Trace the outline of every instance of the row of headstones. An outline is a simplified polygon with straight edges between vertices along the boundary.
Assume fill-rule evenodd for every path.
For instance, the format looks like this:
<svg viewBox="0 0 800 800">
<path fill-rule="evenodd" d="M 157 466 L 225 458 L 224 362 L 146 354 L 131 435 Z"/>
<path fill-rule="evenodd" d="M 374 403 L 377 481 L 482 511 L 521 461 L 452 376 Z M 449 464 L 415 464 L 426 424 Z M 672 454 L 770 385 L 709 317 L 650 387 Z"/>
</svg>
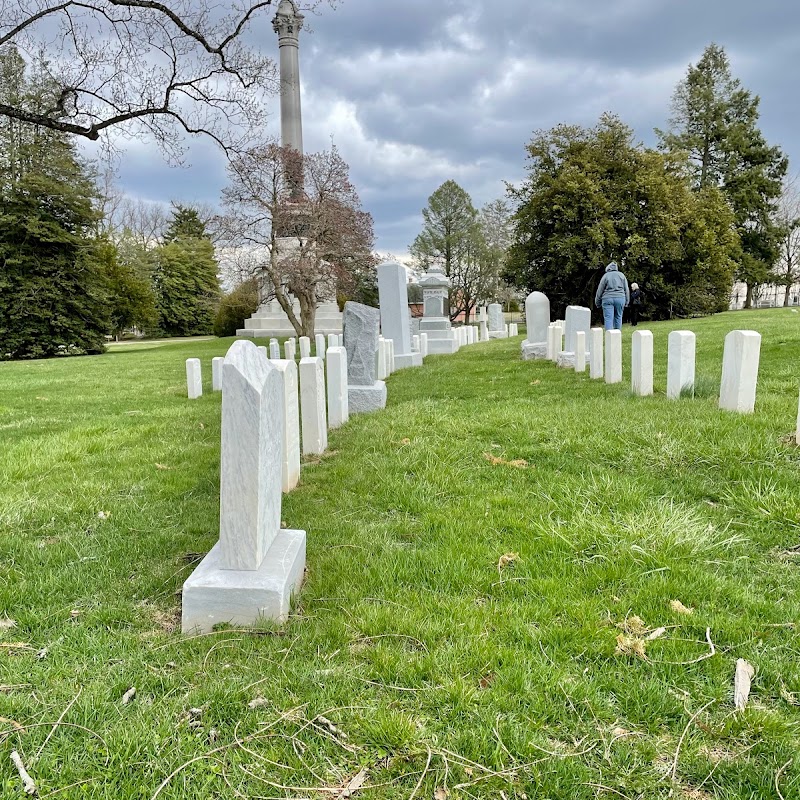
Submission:
<svg viewBox="0 0 800 800">
<path fill-rule="evenodd" d="M 589 328 L 590 312 L 588 308 L 571 306 L 567 310 L 567 321 L 548 322 L 544 342 L 532 342 L 530 336 L 541 336 L 545 298 L 547 318 L 549 319 L 549 301 L 540 293 L 532 293 L 526 302 L 526 316 L 529 321 L 529 339 L 522 343 L 522 358 L 546 358 L 564 367 L 573 367 L 577 373 L 585 372 L 588 360 L 590 379 L 604 379 L 607 384 L 615 384 L 623 381 L 622 338 L 621 331 Z M 761 335 L 754 331 L 734 330 L 725 337 L 719 405 L 722 409 L 746 413 L 754 412 L 760 354 Z M 668 336 L 667 383 L 667 398 L 674 399 L 693 394 L 695 383 L 696 335 L 690 331 L 673 331 Z M 653 370 L 654 358 L 653 335 L 651 331 L 642 330 L 633 332 L 631 350 L 631 389 L 638 396 L 653 395 Z M 800 409 L 798 415 L 798 443 L 800 443 Z"/>
</svg>

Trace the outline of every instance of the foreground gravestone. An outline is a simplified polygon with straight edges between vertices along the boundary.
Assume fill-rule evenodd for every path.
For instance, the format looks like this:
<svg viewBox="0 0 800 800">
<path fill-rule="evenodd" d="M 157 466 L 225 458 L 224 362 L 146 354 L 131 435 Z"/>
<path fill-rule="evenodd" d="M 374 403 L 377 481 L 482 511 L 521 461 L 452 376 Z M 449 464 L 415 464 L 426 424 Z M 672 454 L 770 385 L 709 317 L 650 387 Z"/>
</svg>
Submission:
<svg viewBox="0 0 800 800">
<path fill-rule="evenodd" d="M 262 619 L 285 620 L 289 613 L 291 596 L 299 589 L 304 574 L 306 541 L 305 531 L 281 529 L 281 463 L 283 447 L 283 384 L 278 369 L 260 355 L 252 341 L 236 341 L 231 347 L 224 362 L 220 465 L 220 539 L 182 587 L 182 632 L 209 633 L 216 624 L 251 625 Z"/>
<path fill-rule="evenodd" d="M 602 328 L 591 328 L 590 333 L 590 379 L 599 379 L 603 378 L 604 372 L 604 355 L 603 338 L 604 334 Z"/>
<path fill-rule="evenodd" d="M 622 342 L 621 331 L 617 330 L 607 330 L 605 333 L 605 382 L 608 384 L 614 384 L 622 382 Z"/>
<path fill-rule="evenodd" d="M 633 395 L 641 396 L 649 396 L 653 394 L 653 335 L 651 331 L 642 330 L 633 332 L 631 350 L 631 383 Z"/>
<path fill-rule="evenodd" d="M 421 366 L 422 358 L 420 354 L 413 351 L 411 337 L 411 323 L 408 303 L 407 270 L 400 264 L 393 262 L 384 262 L 377 267 L 381 325 L 381 331 L 386 339 L 392 340 L 394 349 L 394 360 L 393 369 L 397 370 L 405 368 Z"/>
<path fill-rule="evenodd" d="M 386 385 L 383 381 L 376 379 L 376 358 L 378 347 L 380 319 L 380 312 L 376 309 L 359 303 L 347 302 L 344 308 L 344 346 L 346 351 L 348 364 L 348 398 L 349 414 L 372 412 L 385 407 L 387 398 Z M 425 346 L 425 338 L 420 334 L 421 347 Z"/>
<path fill-rule="evenodd" d="M 672 331 L 668 336 L 667 399 L 679 399 L 683 393 L 693 394 L 695 382 L 696 335 L 690 331 Z"/>
<path fill-rule="evenodd" d="M 551 321 L 550 302 L 546 295 L 538 291 L 530 293 L 525 301 L 526 331 L 526 338 L 521 345 L 522 360 L 544 359 L 548 357 L 548 331 Z"/>
<path fill-rule="evenodd" d="M 575 336 L 574 368 L 576 373 L 584 373 L 586 368 L 586 333 L 583 331 L 578 331 Z"/>
<path fill-rule="evenodd" d="M 196 358 L 191 358 L 186 360 L 186 371 L 188 399 L 197 399 L 202 396 L 202 368 L 200 359 Z"/>
<path fill-rule="evenodd" d="M 212 359 L 212 391 L 222 391 L 223 369 L 224 357 L 216 357 Z"/>
<path fill-rule="evenodd" d="M 761 335 L 755 331 L 743 330 L 734 330 L 725 337 L 722 376 L 720 392 L 719 408 L 742 413 L 750 413 L 754 411 L 760 354 Z"/>
<path fill-rule="evenodd" d="M 327 430 L 326 397 L 324 370 L 324 361 L 320 356 L 301 359 L 299 369 L 300 395 L 302 435 L 302 454 L 321 455 L 327 448 Z"/>
<path fill-rule="evenodd" d="M 299 482 L 300 474 L 300 426 L 298 388 L 298 368 L 296 362 L 292 360 L 277 360 L 270 362 L 282 373 L 283 389 L 284 427 L 282 462 L 282 491 L 288 492 L 295 488 Z"/>
<path fill-rule="evenodd" d="M 338 428 L 347 422 L 349 418 L 348 387 L 347 354 L 345 348 L 336 346 L 327 348 L 327 387 L 328 409 L 328 425 L 330 429 Z"/>
<path fill-rule="evenodd" d="M 508 334 L 506 328 L 502 305 L 498 303 L 489 304 L 488 311 L 488 334 L 490 339 L 507 338 Z"/>
</svg>

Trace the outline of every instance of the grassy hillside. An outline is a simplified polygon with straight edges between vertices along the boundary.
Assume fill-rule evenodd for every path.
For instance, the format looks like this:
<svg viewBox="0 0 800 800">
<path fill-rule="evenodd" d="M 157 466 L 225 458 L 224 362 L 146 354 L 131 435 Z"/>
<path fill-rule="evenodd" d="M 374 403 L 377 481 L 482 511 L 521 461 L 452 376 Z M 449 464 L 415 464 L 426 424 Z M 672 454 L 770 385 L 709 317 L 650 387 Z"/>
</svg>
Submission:
<svg viewBox="0 0 800 800">
<path fill-rule="evenodd" d="M 800 691 L 800 451 L 793 445 L 800 373 L 800 315 L 782 309 L 649 326 L 655 333 L 656 396 L 638 400 L 629 391 L 630 327 L 624 331 L 625 385 L 610 387 L 545 363 L 519 361 L 519 339 L 477 345 L 389 378 L 389 407 L 330 434 L 330 454 L 304 465 L 301 486 L 283 501 L 286 525 L 308 530 L 308 575 L 294 615 L 280 630 L 228 631 L 187 639 L 177 632 L 181 583 L 218 536 L 219 395 L 210 394 L 210 358 L 224 353 L 231 340 L 121 347 L 102 357 L 0 365 L 0 781 L 3 797 L 23 796 L 9 753 L 18 750 L 43 796 L 109 798 L 341 797 L 348 784 L 358 798 L 783 798 L 800 797 L 800 755 L 797 750 Z M 742 417 L 716 409 L 724 334 L 736 326 L 764 334 L 756 414 Z M 698 333 L 699 397 L 669 403 L 665 398 L 667 334 L 678 327 Z M 756 668 L 748 709 L 733 711 L 733 668 L 740 657 Z M 185 398 L 184 359 L 202 357 L 207 395 L 193 403 Z"/>
</svg>

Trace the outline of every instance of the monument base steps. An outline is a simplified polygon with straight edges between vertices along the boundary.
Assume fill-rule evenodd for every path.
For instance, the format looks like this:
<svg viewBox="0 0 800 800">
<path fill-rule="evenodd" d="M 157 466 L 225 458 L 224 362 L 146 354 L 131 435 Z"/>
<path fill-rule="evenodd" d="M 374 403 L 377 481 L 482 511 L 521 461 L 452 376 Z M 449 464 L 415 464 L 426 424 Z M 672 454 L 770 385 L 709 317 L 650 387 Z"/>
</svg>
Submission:
<svg viewBox="0 0 800 800">
<path fill-rule="evenodd" d="M 526 340 L 521 343 L 521 356 L 522 360 L 543 360 L 547 358 L 547 342 L 532 343 Z"/>
<path fill-rule="evenodd" d="M 495 339 L 502 339 L 509 338 L 507 331 L 489 331 L 488 334 L 490 340 Z"/>
<path fill-rule="evenodd" d="M 423 361 L 421 353 L 410 353 L 412 354 L 395 355 L 394 360 L 394 365 L 395 371 L 399 369 L 422 366 Z"/>
</svg>

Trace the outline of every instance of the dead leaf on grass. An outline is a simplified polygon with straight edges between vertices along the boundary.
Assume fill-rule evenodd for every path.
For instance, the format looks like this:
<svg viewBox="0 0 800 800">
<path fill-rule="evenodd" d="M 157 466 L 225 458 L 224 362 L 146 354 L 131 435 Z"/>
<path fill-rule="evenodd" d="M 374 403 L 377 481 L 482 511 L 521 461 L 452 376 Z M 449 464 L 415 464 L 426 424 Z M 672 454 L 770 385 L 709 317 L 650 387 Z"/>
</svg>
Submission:
<svg viewBox="0 0 800 800">
<path fill-rule="evenodd" d="M 541 384 L 541 380 L 537 380 L 530 382 L 531 387 L 532 386 L 536 386 Z"/>
<path fill-rule="evenodd" d="M 513 567 L 518 560 L 520 560 L 519 554 L 515 553 L 506 553 L 500 557 L 497 566 L 498 572 L 507 567 Z"/>
<path fill-rule="evenodd" d="M 97 515 L 98 519 L 102 520 L 106 520 L 110 518 L 111 515 L 110 512 L 103 511 L 99 511 Z"/>
<path fill-rule="evenodd" d="M 156 470 L 167 471 L 173 470 L 173 468 L 169 466 L 159 463 L 155 463 Z"/>
<path fill-rule="evenodd" d="M 619 634 L 616 638 L 617 645 L 615 651 L 615 655 L 631 655 L 647 661 L 646 648 L 646 642 L 640 638 L 627 636 L 623 634 Z"/>
<path fill-rule="evenodd" d="M 438 787 L 434 793 L 434 800 L 446 800 L 450 795 L 449 791 L 443 787 Z"/>
<path fill-rule="evenodd" d="M 43 401 L 49 401 L 49 398 L 44 396 L 38 396 L 37 395 L 36 400 Z"/>
<path fill-rule="evenodd" d="M 411 440 L 408 438 L 403 438 L 400 443 L 402 445 L 409 445 L 411 444 Z"/>
<path fill-rule="evenodd" d="M 0 649 L 4 649 L 10 651 L 34 650 L 28 643 L 20 642 L 9 642 L 7 643 L 0 643 Z"/>
<path fill-rule="evenodd" d="M 495 466 L 502 466 L 500 465 L 511 466 L 517 468 L 525 468 L 529 466 L 528 462 L 523 459 L 507 460 L 501 457 L 495 456 L 489 453 L 484 453 L 484 458 L 491 464 Z"/>
<path fill-rule="evenodd" d="M 646 638 L 647 641 L 653 641 L 659 638 L 665 634 L 667 629 L 664 627 L 659 627 L 648 634 Z"/>
<path fill-rule="evenodd" d="M 0 717 L 0 723 L 9 724 L 16 730 L 20 732 L 24 732 L 25 728 L 19 723 L 15 720 L 8 718 L 4 717 Z"/>
<path fill-rule="evenodd" d="M 362 768 L 359 772 L 348 781 L 339 794 L 334 796 L 342 799 L 351 797 L 362 788 L 368 777 L 368 771 L 366 768 Z"/>
<path fill-rule="evenodd" d="M 264 707 L 269 706 L 269 702 L 266 698 L 258 697 L 251 700 L 248 704 L 248 708 L 252 710 Z"/>
<path fill-rule="evenodd" d="M 8 630 L 16 628 L 18 626 L 14 620 L 7 618 L 0 618 L 0 631 Z"/>
<path fill-rule="evenodd" d="M 627 634 L 634 637 L 640 637 L 648 633 L 649 628 L 639 616 L 635 615 L 628 617 L 622 622 L 617 624 L 617 627 L 622 630 Z"/>
<path fill-rule="evenodd" d="M 486 689 L 493 683 L 495 676 L 493 673 L 487 673 L 486 675 L 482 676 L 479 680 L 478 684 L 480 689 Z"/>
<path fill-rule="evenodd" d="M 670 601 L 670 607 L 674 612 L 685 615 L 692 615 L 694 612 L 694 608 L 688 607 L 683 604 L 680 600 L 674 599 Z"/>
<path fill-rule="evenodd" d="M 137 689 L 135 687 L 131 687 L 123 694 L 121 701 L 122 705 L 127 705 L 135 698 Z"/>
</svg>

